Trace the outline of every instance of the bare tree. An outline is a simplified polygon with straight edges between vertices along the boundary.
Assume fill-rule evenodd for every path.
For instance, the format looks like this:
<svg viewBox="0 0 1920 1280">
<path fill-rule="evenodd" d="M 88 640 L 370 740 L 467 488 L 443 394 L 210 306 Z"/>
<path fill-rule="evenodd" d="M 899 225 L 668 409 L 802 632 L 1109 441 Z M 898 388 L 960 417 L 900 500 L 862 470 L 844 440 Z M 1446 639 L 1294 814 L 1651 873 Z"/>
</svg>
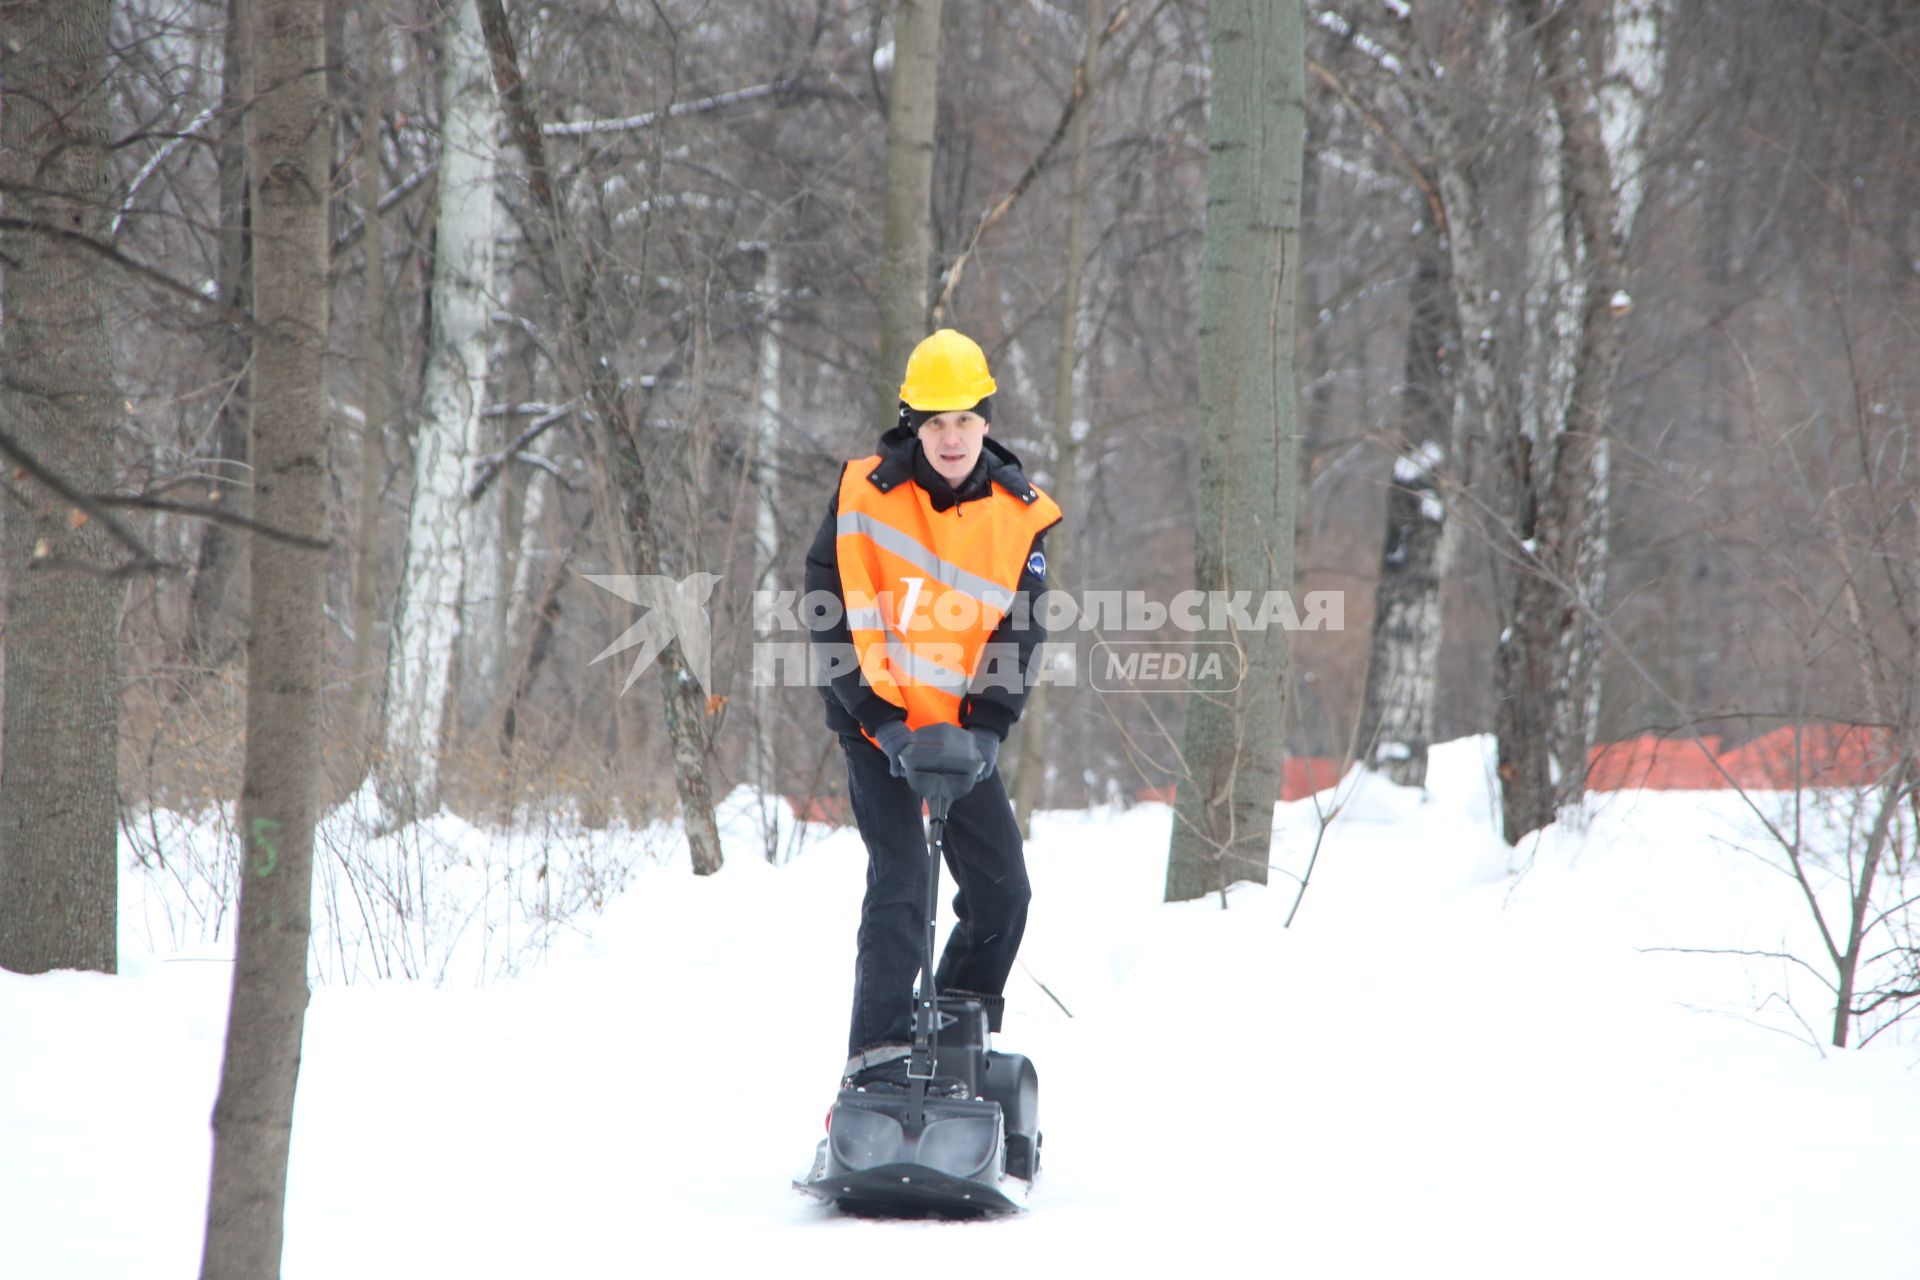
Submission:
<svg viewBox="0 0 1920 1280">
<path fill-rule="evenodd" d="M 244 116 L 253 89 L 240 0 L 226 0 L 222 45 L 220 110 L 217 140 L 218 206 L 216 291 L 222 304 L 238 314 L 251 307 L 251 256 Z M 237 579 L 244 579 L 244 551 L 238 531 L 211 521 L 201 531 L 189 601 L 186 652 L 190 661 L 212 666 L 225 660 L 237 646 L 230 636 L 232 612 L 227 605 Z M 222 394 L 215 415 L 211 446 L 216 495 L 242 515 L 250 509 L 248 463 L 250 330 L 244 325 L 227 323 L 216 340 L 223 377 Z"/>
<path fill-rule="evenodd" d="M 1549 359 L 1550 369 L 1565 370 L 1564 401 L 1557 376 L 1548 380 L 1538 440 L 1521 430 L 1496 438 L 1497 474 L 1519 565 L 1512 579 L 1507 625 L 1496 656 L 1497 725 L 1504 833 L 1510 843 L 1554 821 L 1558 796 L 1551 765 L 1557 726 L 1584 774 L 1588 691 L 1584 682 L 1598 679 L 1584 623 L 1567 633 L 1580 612 L 1567 606 L 1561 583 L 1596 596 L 1605 566 L 1591 542 L 1607 527 L 1595 509 L 1606 497 L 1604 452 L 1613 388 L 1624 354 L 1626 220 L 1620 215 L 1626 139 L 1640 145 L 1638 128 L 1621 129 L 1610 147 L 1596 94 L 1606 66 L 1583 52 L 1575 13 L 1523 0 L 1520 13 L 1533 35 L 1552 97 L 1562 164 L 1550 167 L 1548 214 L 1557 227 L 1562 207 L 1578 274 L 1564 272 L 1572 296 L 1554 301 L 1553 314 L 1565 316 L 1569 348 Z M 1657 75 L 1659 48 L 1649 17 L 1622 0 L 1622 23 L 1635 41 L 1634 62 L 1643 79 Z M 1568 684 L 1575 670 L 1583 675 L 1583 688 Z"/>
<path fill-rule="evenodd" d="M 874 426 L 881 433 L 893 425 L 897 415 L 899 376 L 926 323 L 928 270 L 932 247 L 930 217 L 941 0 L 900 0 L 894 11 L 893 68 L 886 131 L 886 162 L 883 195 L 884 225 L 879 285 L 881 339 Z"/>
<path fill-rule="evenodd" d="M 629 562 L 639 575 L 659 578 L 664 567 L 641 437 L 644 424 L 630 406 L 618 375 L 607 318 L 598 299 L 598 263 L 570 234 L 565 203 L 548 162 L 539 121 L 528 98 L 513 39 L 500 0 L 477 0 L 498 91 L 504 103 L 510 129 L 526 158 L 533 197 L 544 224 L 540 252 L 560 286 L 563 318 L 571 359 L 599 430 L 621 516 L 623 540 L 632 548 Z M 702 876 L 719 870 L 723 862 L 708 775 L 707 703 L 676 638 L 669 638 L 657 651 L 655 662 L 663 687 L 668 734 L 672 742 L 677 788 L 694 871 Z"/>
<path fill-rule="evenodd" d="M 1201 428 L 1195 578 L 1201 591 L 1247 594 L 1256 605 L 1293 586 L 1296 393 L 1293 353 L 1300 191 L 1304 137 L 1304 31 L 1301 7 L 1292 0 L 1270 3 L 1215 2 L 1208 17 L 1212 39 L 1211 125 L 1199 329 Z M 1198 687 L 1188 702 L 1183 757 L 1188 782 L 1179 789 L 1166 888 L 1168 901 L 1196 898 L 1242 878 L 1265 884 L 1278 782 L 1286 632 L 1272 627 L 1199 637 L 1235 641 L 1244 651 L 1244 675 L 1223 687 Z"/>
<path fill-rule="evenodd" d="M 1086 430 L 1081 395 L 1089 353 L 1081 351 L 1085 235 L 1093 113 L 1090 102 L 1106 31 L 1105 0 L 1089 0 L 1085 14 L 1085 50 L 1074 74 L 1072 98 L 1079 103 L 1072 122 L 1072 155 L 1062 273 L 1061 329 L 1052 410 L 1051 495 L 1066 511 L 1075 498 L 1079 434 Z M 1020 827 L 1030 833 L 1032 814 L 1046 792 L 1046 772 L 1059 766 L 1058 752 L 1050 749 L 1050 740 L 1069 740 L 1070 733 L 1053 739 L 1055 728 L 1068 729 L 1075 704 L 1072 687 L 1042 681 L 1030 693 L 1012 798 Z M 1070 551 L 1071 536 L 1063 531 L 1050 549 L 1052 581 L 1070 585 L 1075 569 Z"/>
<path fill-rule="evenodd" d="M 469 464 L 483 453 L 481 434 L 489 360 L 490 291 L 493 285 L 495 151 L 500 119 L 477 9 L 471 0 L 456 0 L 444 10 L 441 71 L 442 127 L 432 291 L 432 322 L 415 453 L 404 571 L 394 607 L 381 790 L 388 806 L 400 817 L 431 814 L 437 805 L 441 731 L 449 697 L 451 661 L 464 636 L 462 592 L 498 599 L 498 507 L 480 509 L 468 500 Z M 484 687 L 499 676 L 497 650 L 490 671 L 482 664 L 466 675 Z M 468 620 L 485 630 L 476 612 Z"/>
<path fill-rule="evenodd" d="M 320 776 L 320 697 L 326 555 L 276 538 L 254 537 L 250 549 L 253 587 L 248 647 L 245 766 L 239 809 L 242 873 L 236 960 L 220 1086 L 215 1106 L 212 1180 L 202 1274 L 207 1280 L 251 1280 L 280 1273 L 289 1144 L 308 991 L 307 967 L 313 890 L 313 836 Z M 325 0 L 262 0 L 245 8 L 260 93 L 247 117 L 255 236 L 255 386 L 252 439 L 256 515 L 287 532 L 315 540 L 325 535 L 328 423 L 324 370 L 328 328 L 328 201 L 333 109 L 321 71 L 325 64 Z"/>
<path fill-rule="evenodd" d="M 124 591 L 102 523 L 31 479 L 7 490 L 4 536 L 6 587 L 4 753 L 0 783 L 0 966 L 25 973 L 65 967 L 113 971 L 117 961 L 118 612 Z M 115 481 L 114 441 L 122 416 L 107 325 L 114 296 L 105 261 L 68 236 L 100 240 L 110 219 L 107 80 L 110 6 L 103 0 L 70 4 L 0 6 L 0 187 L 9 215 L 0 240 L 5 341 L 0 344 L 0 417 L 20 453 L 88 493 L 105 493 Z"/>
<path fill-rule="evenodd" d="M 1368 763 L 1404 786 L 1424 783 L 1438 691 L 1445 557 L 1446 506 L 1439 490 L 1438 471 L 1451 455 L 1454 405 L 1449 357 L 1452 301 L 1439 228 L 1429 221 L 1422 227 L 1411 287 L 1404 381 L 1399 390 L 1400 445 L 1386 502 L 1386 529 L 1375 596 L 1374 626 L 1358 736 Z"/>
</svg>

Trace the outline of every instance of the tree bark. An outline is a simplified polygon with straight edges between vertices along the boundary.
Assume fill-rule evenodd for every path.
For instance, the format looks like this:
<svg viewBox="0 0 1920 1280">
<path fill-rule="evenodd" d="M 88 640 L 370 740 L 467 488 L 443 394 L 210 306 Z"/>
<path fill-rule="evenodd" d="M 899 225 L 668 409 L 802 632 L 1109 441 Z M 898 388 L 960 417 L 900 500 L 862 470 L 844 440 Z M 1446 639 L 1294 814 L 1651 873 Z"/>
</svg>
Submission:
<svg viewBox="0 0 1920 1280">
<path fill-rule="evenodd" d="M 361 191 L 365 269 L 362 293 L 362 423 L 357 527 L 353 563 L 353 645 L 346 731 L 366 750 L 365 764 L 356 770 L 356 785 L 372 765 L 374 745 L 380 737 L 377 714 L 384 655 L 375 635 L 379 593 L 379 533 L 386 464 L 385 435 L 389 414 L 383 223 L 378 204 L 382 193 L 382 122 L 387 80 L 387 39 L 384 25 L 367 20 L 368 65 L 361 144 Z"/>
<path fill-rule="evenodd" d="M 1596 485 L 1599 445 L 1608 433 L 1613 385 L 1624 354 L 1623 319 L 1631 305 L 1624 289 L 1625 227 L 1615 164 L 1593 82 L 1600 70 L 1581 54 L 1574 15 L 1563 8 L 1548 13 L 1537 0 L 1521 0 L 1520 9 L 1551 92 L 1561 148 L 1561 189 L 1571 246 L 1568 253 L 1581 269 L 1575 306 L 1573 360 L 1564 409 L 1538 441 L 1518 431 L 1507 439 L 1505 513 L 1519 544 L 1519 563 L 1512 579 L 1508 626 L 1496 661 L 1497 732 L 1504 835 L 1510 844 L 1552 822 L 1561 796 L 1551 772 L 1557 725 L 1564 743 L 1583 714 L 1591 690 L 1569 685 L 1569 666 L 1575 653 L 1590 652 L 1583 636 L 1596 601 L 1581 600 L 1583 575 L 1592 590 L 1604 577 L 1583 539 L 1603 525 L 1589 513 L 1605 491 Z M 1574 777 L 1563 776 L 1559 785 L 1577 789 L 1584 774 L 1583 750 Z M 1644 56 L 1657 58 L 1657 42 L 1649 45 Z M 1585 677 L 1595 678 L 1594 662 L 1583 667 Z"/>
<path fill-rule="evenodd" d="M 937 93 L 941 0 L 901 0 L 895 8 L 893 34 L 894 60 L 886 130 L 882 253 L 879 292 L 881 312 L 881 345 L 878 369 L 875 426 L 881 433 L 896 423 L 900 381 L 910 350 L 923 335 L 927 317 L 929 264 L 932 251 L 931 190 Z"/>
<path fill-rule="evenodd" d="M 213 1165 L 202 1276 L 207 1280 L 254 1280 L 279 1274 L 289 1145 L 308 989 L 307 964 L 312 895 L 312 851 L 320 769 L 320 694 L 326 554 L 257 536 L 250 543 L 253 596 L 249 630 L 245 760 L 239 809 L 242 867 L 236 960 L 221 1080 L 213 1118 Z M 252 446 L 257 514 L 279 528 L 318 540 L 326 534 L 328 414 L 324 374 L 328 324 L 328 194 L 333 111 L 321 71 L 325 59 L 323 0 L 262 0 L 248 9 L 253 58 L 263 90 L 247 116 L 255 228 L 255 389 Z"/>
<path fill-rule="evenodd" d="M 481 452 L 482 417 L 489 366 L 490 293 L 493 283 L 495 147 L 499 116 L 477 10 L 470 0 L 448 6 L 442 33 L 442 135 L 432 290 L 432 322 L 421 403 L 404 565 L 396 598 L 388 670 L 387 719 L 380 788 L 387 811 L 401 821 L 431 814 L 438 804 L 441 737 L 449 692 L 451 660 L 462 635 L 463 572 L 472 574 L 474 596 L 497 599 L 498 527 L 481 530 L 482 512 L 466 499 L 469 462 Z"/>
<path fill-rule="evenodd" d="M 4 516 L 6 592 L 4 736 L 0 783 L 0 967 L 28 973 L 67 968 L 114 971 L 117 961 L 117 754 L 119 694 L 115 643 L 123 582 L 106 574 L 113 564 L 112 540 L 94 523 L 30 480 L 21 480 Z M 105 493 L 115 487 L 114 439 L 122 414 L 106 317 L 116 297 L 103 260 L 59 239 L 19 229 L 0 235 L 5 265 L 0 352 L 0 416 L 18 443 L 82 493 Z M 0 84 L 7 91 L 0 117 L 0 170 L 10 217 L 103 240 L 110 213 L 107 147 L 110 5 L 104 0 L 77 0 L 57 5 L 0 6 Z M 34 560 L 71 562 L 75 568 L 36 568 Z"/>
<path fill-rule="evenodd" d="M 1212 58 L 1211 129 L 1198 336 L 1201 418 L 1196 544 L 1196 584 L 1202 591 L 1247 592 L 1257 608 L 1267 594 L 1292 587 L 1297 438 L 1297 396 L 1293 356 L 1304 129 L 1304 22 L 1299 3 L 1216 0 L 1209 12 Z M 1199 640 L 1236 640 L 1245 651 L 1245 673 L 1234 688 L 1197 688 L 1189 701 L 1166 891 L 1168 901 L 1196 898 L 1242 878 L 1265 884 L 1279 775 L 1286 653 L 1285 630 L 1272 625 L 1263 630 L 1200 635 Z"/>
<path fill-rule="evenodd" d="M 1376 589 L 1374 621 L 1359 740 L 1369 765 L 1401 785 L 1423 786 L 1434 723 L 1443 622 L 1446 512 L 1437 472 L 1450 456 L 1454 403 L 1446 351 L 1454 345 L 1450 335 L 1451 289 L 1438 227 L 1428 227 L 1419 238 L 1410 303 L 1411 312 L 1400 406 L 1401 453 L 1396 459 L 1386 505 L 1386 532 Z"/>
<path fill-rule="evenodd" d="M 782 426 L 781 345 L 779 310 L 781 291 L 781 256 L 777 243 L 767 246 L 762 269 L 762 307 L 757 376 L 757 418 L 752 444 L 752 472 L 756 497 L 753 548 L 753 584 L 759 590 L 778 591 L 779 559 L 778 514 L 781 499 L 779 470 L 776 463 Z M 756 684 L 752 692 L 752 776 L 764 802 L 777 794 L 779 774 L 777 723 L 779 704 L 778 690 L 770 684 Z M 769 862 L 778 860 L 778 828 L 770 824 L 767 833 L 767 854 Z M 765 805 L 768 812 L 778 814 L 778 804 Z"/>
<path fill-rule="evenodd" d="M 221 132 L 216 151 L 220 197 L 216 286 L 219 302 L 233 313 L 244 314 L 251 308 L 251 238 L 244 117 L 254 89 L 241 0 L 228 0 L 223 48 Z M 246 551 L 239 530 L 210 520 L 203 525 L 189 595 L 186 653 L 190 663 L 204 667 L 218 666 L 237 646 L 236 619 L 244 617 L 244 608 L 229 608 L 230 596 L 244 607 Z M 222 373 L 229 387 L 216 412 L 212 443 L 218 501 L 245 516 L 251 511 L 251 480 L 248 470 L 251 335 L 242 325 L 226 324 L 218 342 Z"/>
</svg>

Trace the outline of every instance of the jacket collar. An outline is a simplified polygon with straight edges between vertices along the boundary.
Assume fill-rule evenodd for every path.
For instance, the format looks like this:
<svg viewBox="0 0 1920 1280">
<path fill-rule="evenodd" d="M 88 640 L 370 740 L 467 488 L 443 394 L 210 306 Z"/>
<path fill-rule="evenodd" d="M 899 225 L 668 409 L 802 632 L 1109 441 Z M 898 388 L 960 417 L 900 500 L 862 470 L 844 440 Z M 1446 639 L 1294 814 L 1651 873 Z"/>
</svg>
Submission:
<svg viewBox="0 0 1920 1280">
<path fill-rule="evenodd" d="M 880 492 L 889 492 L 915 477 L 914 456 L 920 451 L 917 433 L 903 426 L 894 426 L 880 438 L 880 461 L 868 474 L 868 479 Z M 984 438 L 980 464 L 985 468 L 987 481 L 999 485 L 1024 504 L 1031 505 L 1040 496 L 1025 475 L 1021 461 L 1013 451 L 989 434 Z M 967 491 L 959 501 L 972 500 L 976 495 Z M 972 478 L 962 485 L 963 492 L 967 490 Z M 990 488 L 977 497 L 992 492 Z"/>
</svg>

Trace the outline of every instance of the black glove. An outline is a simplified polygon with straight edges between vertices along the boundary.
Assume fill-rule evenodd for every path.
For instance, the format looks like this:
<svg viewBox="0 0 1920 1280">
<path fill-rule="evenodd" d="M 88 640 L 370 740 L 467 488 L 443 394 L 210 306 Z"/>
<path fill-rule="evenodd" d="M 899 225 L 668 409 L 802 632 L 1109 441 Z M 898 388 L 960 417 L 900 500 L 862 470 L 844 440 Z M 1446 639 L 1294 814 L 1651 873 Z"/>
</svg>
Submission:
<svg viewBox="0 0 1920 1280">
<path fill-rule="evenodd" d="M 934 818 L 945 818 L 950 806 L 971 790 L 981 776 L 980 748 L 973 733 L 952 723 L 933 723 L 916 731 L 901 752 L 900 760 L 909 786 L 926 801 Z"/>
<path fill-rule="evenodd" d="M 974 727 L 968 730 L 974 738 L 982 759 L 982 765 L 975 781 L 983 781 L 995 771 L 1002 740 L 990 731 L 982 728 Z"/>
<path fill-rule="evenodd" d="M 879 727 L 874 733 L 874 738 L 888 758 L 892 776 L 905 778 L 906 774 L 901 758 L 901 752 L 913 738 L 913 733 L 904 720 L 890 720 Z"/>
</svg>

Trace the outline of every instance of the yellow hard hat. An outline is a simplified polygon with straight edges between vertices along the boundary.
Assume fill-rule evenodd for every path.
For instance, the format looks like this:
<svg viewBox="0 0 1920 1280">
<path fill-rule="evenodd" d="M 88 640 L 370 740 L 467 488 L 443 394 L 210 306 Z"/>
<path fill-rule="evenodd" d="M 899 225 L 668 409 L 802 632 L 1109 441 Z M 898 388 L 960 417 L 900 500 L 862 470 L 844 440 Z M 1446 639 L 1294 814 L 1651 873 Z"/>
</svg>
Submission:
<svg viewBox="0 0 1920 1280">
<path fill-rule="evenodd" d="M 970 409 L 997 390 L 983 351 L 977 343 L 953 329 L 940 329 L 919 343 L 909 357 L 899 398 L 912 409 L 934 413 Z"/>
</svg>

